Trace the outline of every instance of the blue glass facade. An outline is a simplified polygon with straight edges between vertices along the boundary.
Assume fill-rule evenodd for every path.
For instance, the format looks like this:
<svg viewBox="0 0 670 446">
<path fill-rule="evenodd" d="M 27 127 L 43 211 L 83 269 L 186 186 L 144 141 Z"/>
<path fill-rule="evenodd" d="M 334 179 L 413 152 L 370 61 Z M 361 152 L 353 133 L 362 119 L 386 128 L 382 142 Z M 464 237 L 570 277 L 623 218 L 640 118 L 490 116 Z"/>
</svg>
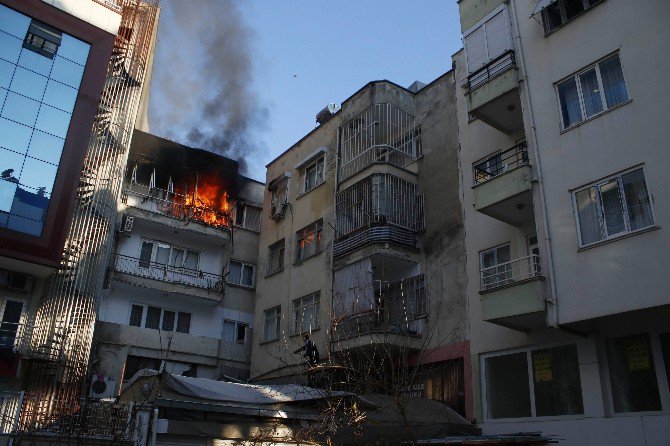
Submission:
<svg viewBox="0 0 670 446">
<path fill-rule="evenodd" d="M 89 51 L 90 45 L 64 33 L 57 33 L 60 38 L 55 55 L 51 58 L 37 52 L 26 43 L 32 19 L 0 4 L 0 226 L 35 236 L 41 235 L 64 144 Z"/>
</svg>

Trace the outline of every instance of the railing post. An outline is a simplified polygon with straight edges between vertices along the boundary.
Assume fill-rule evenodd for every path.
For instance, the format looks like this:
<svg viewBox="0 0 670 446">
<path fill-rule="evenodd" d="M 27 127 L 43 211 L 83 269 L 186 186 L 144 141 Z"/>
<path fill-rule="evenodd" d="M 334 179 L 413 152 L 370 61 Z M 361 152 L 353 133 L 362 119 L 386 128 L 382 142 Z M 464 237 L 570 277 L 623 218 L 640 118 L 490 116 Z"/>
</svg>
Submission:
<svg viewBox="0 0 670 446">
<path fill-rule="evenodd" d="M 20 420 L 20 415 L 24 397 L 25 392 L 24 391 L 20 391 L 19 393 L 19 397 L 17 403 L 16 413 L 14 417 L 12 431 L 17 433 Z"/>
</svg>

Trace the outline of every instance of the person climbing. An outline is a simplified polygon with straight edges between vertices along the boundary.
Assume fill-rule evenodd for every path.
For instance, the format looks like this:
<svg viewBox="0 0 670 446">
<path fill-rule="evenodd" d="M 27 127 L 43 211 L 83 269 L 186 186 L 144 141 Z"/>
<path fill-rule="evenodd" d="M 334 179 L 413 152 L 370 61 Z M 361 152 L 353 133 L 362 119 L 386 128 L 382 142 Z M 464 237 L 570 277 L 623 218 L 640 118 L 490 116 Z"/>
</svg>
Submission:
<svg viewBox="0 0 670 446">
<path fill-rule="evenodd" d="M 318 364 L 319 360 L 319 353 L 317 348 L 314 342 L 310 339 L 309 334 L 305 333 L 303 336 L 304 345 L 293 352 L 295 354 L 297 354 L 302 351 L 306 352 L 302 355 L 307 358 L 309 362 L 309 368 L 314 367 Z"/>
</svg>

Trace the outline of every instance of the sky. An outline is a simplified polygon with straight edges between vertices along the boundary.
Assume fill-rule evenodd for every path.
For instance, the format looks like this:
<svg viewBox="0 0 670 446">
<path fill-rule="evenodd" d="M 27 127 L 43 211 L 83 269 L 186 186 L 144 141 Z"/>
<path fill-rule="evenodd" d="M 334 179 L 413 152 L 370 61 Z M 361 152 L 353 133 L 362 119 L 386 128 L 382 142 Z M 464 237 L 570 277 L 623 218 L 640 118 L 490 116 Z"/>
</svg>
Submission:
<svg viewBox="0 0 670 446">
<path fill-rule="evenodd" d="M 241 161 L 240 170 L 252 178 L 265 182 L 265 165 L 294 144 L 315 127 L 315 115 L 330 102 L 339 104 L 370 81 L 386 79 L 406 87 L 416 80 L 428 83 L 451 68 L 451 55 L 462 47 L 456 0 L 337 0 L 161 0 L 161 12 L 151 91 L 149 114 L 150 132 L 193 147 L 201 147 Z"/>
</svg>

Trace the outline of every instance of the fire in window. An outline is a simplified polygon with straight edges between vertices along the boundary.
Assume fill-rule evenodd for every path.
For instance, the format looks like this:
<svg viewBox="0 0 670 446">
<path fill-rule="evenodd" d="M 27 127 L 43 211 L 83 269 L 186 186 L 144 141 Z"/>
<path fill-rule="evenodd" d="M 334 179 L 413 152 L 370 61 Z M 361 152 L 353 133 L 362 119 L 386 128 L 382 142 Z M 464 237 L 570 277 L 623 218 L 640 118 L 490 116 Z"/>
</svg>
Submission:
<svg viewBox="0 0 670 446">
<path fill-rule="evenodd" d="M 28 49 L 48 58 L 53 59 L 61 43 L 62 37 L 62 33 L 54 28 L 48 25 L 38 21 L 32 20 L 22 47 Z"/>
</svg>

